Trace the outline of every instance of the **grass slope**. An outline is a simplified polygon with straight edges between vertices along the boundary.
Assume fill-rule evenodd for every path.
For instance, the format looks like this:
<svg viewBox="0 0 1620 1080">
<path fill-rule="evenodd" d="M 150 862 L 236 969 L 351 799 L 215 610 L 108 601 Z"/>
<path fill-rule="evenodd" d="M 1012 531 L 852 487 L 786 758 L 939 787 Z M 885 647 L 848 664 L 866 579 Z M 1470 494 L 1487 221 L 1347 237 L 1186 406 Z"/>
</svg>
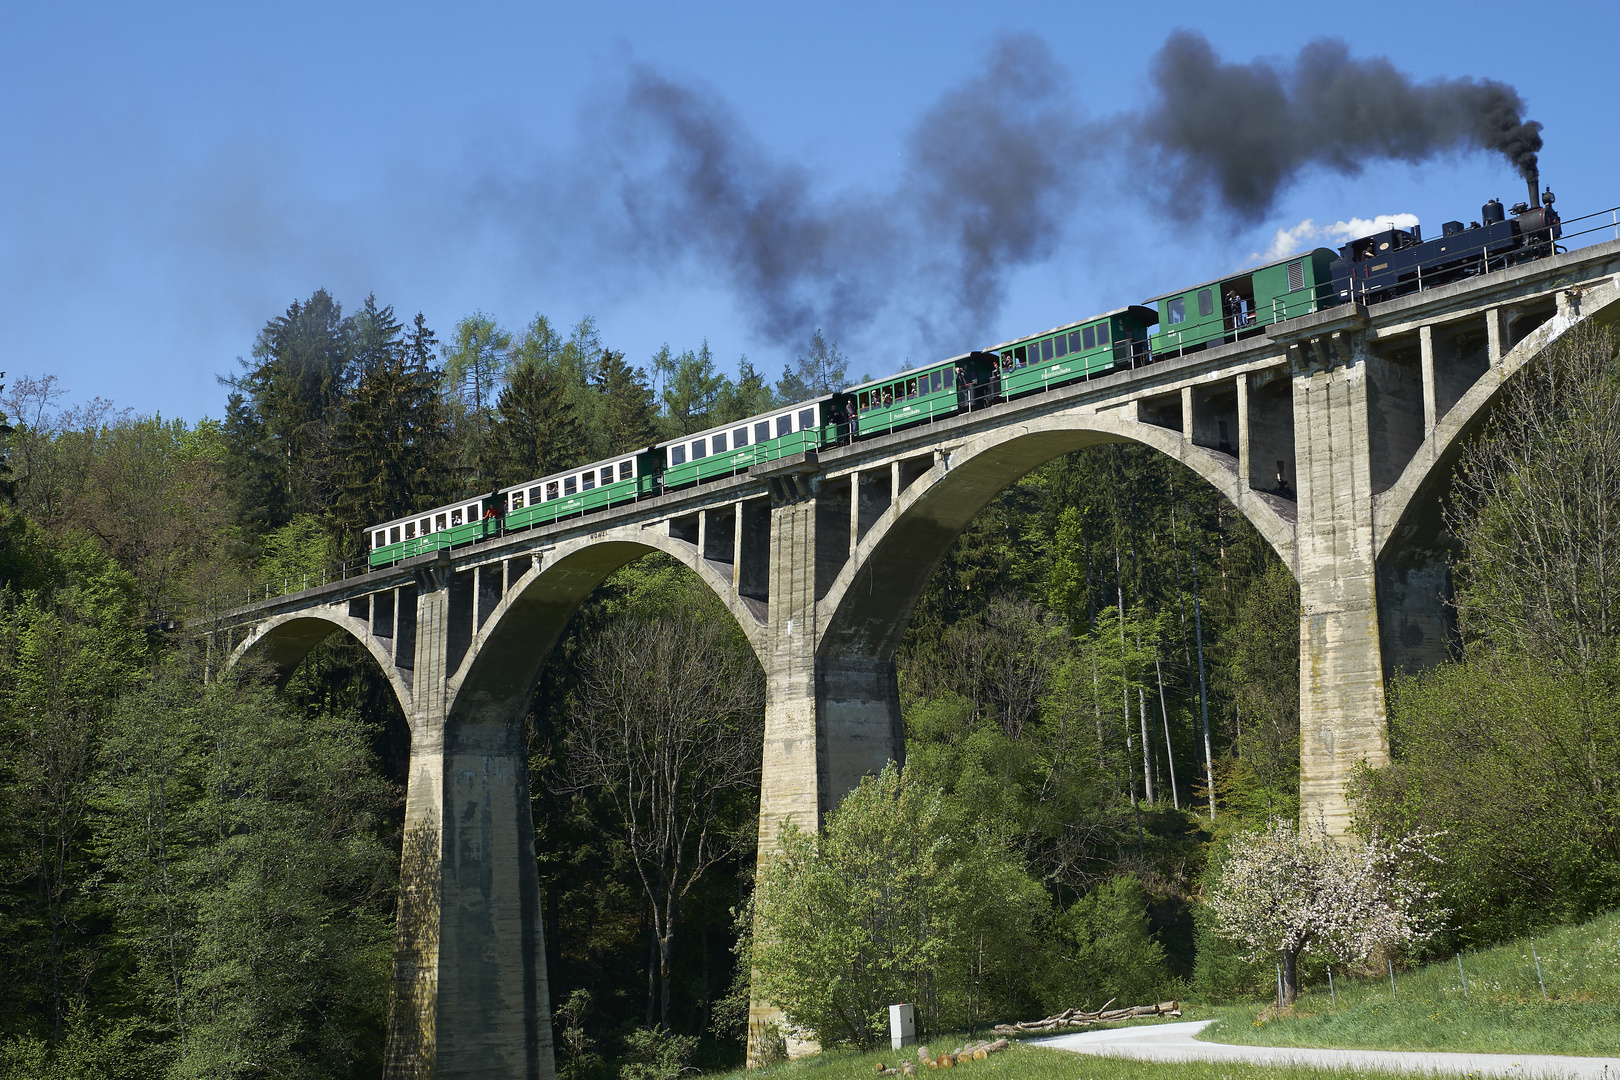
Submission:
<svg viewBox="0 0 1620 1080">
<path fill-rule="evenodd" d="M 1207 1040 L 1250 1045 L 1592 1055 L 1620 1055 L 1620 911 L 1583 924 L 1552 929 L 1533 939 L 1549 999 L 1543 1000 L 1529 940 L 1462 955 L 1468 991 L 1466 997 L 1455 958 L 1397 975 L 1393 1002 L 1388 978 L 1348 979 L 1336 974 L 1337 1011 L 1325 983 L 1303 988 L 1293 1016 L 1262 1019 L 1263 1005 L 1217 1007 L 1190 1011 L 1188 1018 L 1216 1017 L 1221 1021 L 1201 1034 Z"/>
</svg>

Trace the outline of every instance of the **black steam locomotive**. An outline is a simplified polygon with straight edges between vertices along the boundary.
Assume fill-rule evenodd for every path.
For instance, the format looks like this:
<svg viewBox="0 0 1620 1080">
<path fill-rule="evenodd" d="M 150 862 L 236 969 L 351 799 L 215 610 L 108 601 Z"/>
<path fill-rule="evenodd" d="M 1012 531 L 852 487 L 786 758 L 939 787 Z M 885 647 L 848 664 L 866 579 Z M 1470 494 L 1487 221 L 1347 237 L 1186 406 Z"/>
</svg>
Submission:
<svg viewBox="0 0 1620 1080">
<path fill-rule="evenodd" d="M 1562 235 L 1559 216 L 1553 208 L 1555 197 L 1550 188 L 1537 197 L 1538 176 L 1528 179 L 1530 202 L 1515 203 L 1506 213 L 1499 198 L 1483 205 L 1481 219 L 1465 227 L 1461 221 L 1444 222 L 1440 238 L 1424 242 L 1419 226 L 1409 230 L 1393 228 L 1348 243 L 1339 249 L 1340 257 L 1329 264 L 1334 293 L 1339 302 L 1373 303 L 1412 291 L 1435 287 L 1553 254 Z"/>
</svg>

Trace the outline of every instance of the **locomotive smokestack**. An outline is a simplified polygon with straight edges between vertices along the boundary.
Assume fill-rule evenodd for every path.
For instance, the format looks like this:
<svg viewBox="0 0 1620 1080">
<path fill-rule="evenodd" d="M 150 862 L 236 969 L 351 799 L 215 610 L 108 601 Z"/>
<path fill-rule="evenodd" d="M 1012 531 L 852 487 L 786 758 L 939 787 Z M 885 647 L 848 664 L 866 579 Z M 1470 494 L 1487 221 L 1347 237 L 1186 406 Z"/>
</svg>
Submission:
<svg viewBox="0 0 1620 1080">
<path fill-rule="evenodd" d="M 1528 168 L 1526 177 L 1529 191 L 1529 206 L 1533 210 L 1541 206 L 1539 191 L 1539 169 L 1533 165 Z"/>
</svg>

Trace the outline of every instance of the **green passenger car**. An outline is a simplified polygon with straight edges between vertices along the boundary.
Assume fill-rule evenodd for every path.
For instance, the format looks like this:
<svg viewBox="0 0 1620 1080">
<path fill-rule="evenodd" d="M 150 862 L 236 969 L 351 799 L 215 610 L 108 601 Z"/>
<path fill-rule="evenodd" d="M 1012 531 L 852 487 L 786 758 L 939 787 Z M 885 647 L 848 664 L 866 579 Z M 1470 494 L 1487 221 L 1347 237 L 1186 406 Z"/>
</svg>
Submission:
<svg viewBox="0 0 1620 1080">
<path fill-rule="evenodd" d="M 658 454 L 649 450 L 531 481 L 502 490 L 501 495 L 506 501 L 505 532 L 542 525 L 658 493 Z"/>
<path fill-rule="evenodd" d="M 1200 349 L 1256 334 L 1264 326 L 1312 313 L 1333 302 L 1330 264 L 1338 255 L 1329 249 L 1319 248 L 1182 290 L 1147 300 L 1158 305 L 1159 332 L 1152 338 L 1152 351 L 1160 356 Z"/>
<path fill-rule="evenodd" d="M 1000 357 L 1000 391 L 1003 397 L 1014 397 L 1102 374 L 1146 360 L 1149 331 L 1159 316 L 1151 307 L 1130 306 L 1059 327 L 1046 332 L 998 345 L 991 351 Z"/>
<path fill-rule="evenodd" d="M 861 436 L 881 434 L 915 424 L 951 416 L 964 409 L 991 402 L 994 357 L 983 353 L 972 353 L 855 386 L 848 391 L 856 415 L 856 433 Z"/>
<path fill-rule="evenodd" d="M 847 413 L 843 395 L 828 395 L 744 420 L 680 437 L 658 446 L 664 461 L 663 484 L 668 489 L 740 473 L 758 464 L 831 445 L 847 437 Z"/>
<path fill-rule="evenodd" d="M 658 453 L 648 450 L 506 488 L 491 497 L 478 497 L 373 527 L 368 533 L 370 540 L 369 562 L 372 567 L 389 565 L 408 558 L 489 538 L 507 532 L 534 527 L 658 492 Z"/>
<path fill-rule="evenodd" d="M 459 503 L 373 527 L 369 532 L 370 541 L 369 562 L 372 567 L 384 566 L 418 555 L 477 541 L 496 533 L 498 526 L 494 520 L 485 520 L 485 499 L 473 498 Z"/>
</svg>

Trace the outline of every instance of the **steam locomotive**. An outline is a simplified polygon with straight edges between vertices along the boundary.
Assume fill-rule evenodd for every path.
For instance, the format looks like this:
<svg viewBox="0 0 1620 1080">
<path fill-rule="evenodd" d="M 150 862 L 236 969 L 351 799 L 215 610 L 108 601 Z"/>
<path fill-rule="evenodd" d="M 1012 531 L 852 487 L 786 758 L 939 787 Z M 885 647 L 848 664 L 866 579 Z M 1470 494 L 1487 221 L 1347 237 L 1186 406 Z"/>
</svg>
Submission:
<svg viewBox="0 0 1620 1080">
<path fill-rule="evenodd" d="M 1443 222 L 1441 238 L 1425 242 L 1417 225 L 1411 230 L 1393 228 L 1350 242 L 1339 249 L 1341 256 L 1330 263 L 1334 297 L 1339 302 L 1378 302 L 1409 291 L 1448 284 L 1487 271 L 1551 255 L 1563 233 L 1550 187 L 1537 196 L 1538 177 L 1529 178 L 1529 201 L 1514 204 L 1505 214 L 1501 200 L 1493 198 L 1482 206 L 1481 219 L 1466 226 L 1455 220 Z"/>
</svg>

